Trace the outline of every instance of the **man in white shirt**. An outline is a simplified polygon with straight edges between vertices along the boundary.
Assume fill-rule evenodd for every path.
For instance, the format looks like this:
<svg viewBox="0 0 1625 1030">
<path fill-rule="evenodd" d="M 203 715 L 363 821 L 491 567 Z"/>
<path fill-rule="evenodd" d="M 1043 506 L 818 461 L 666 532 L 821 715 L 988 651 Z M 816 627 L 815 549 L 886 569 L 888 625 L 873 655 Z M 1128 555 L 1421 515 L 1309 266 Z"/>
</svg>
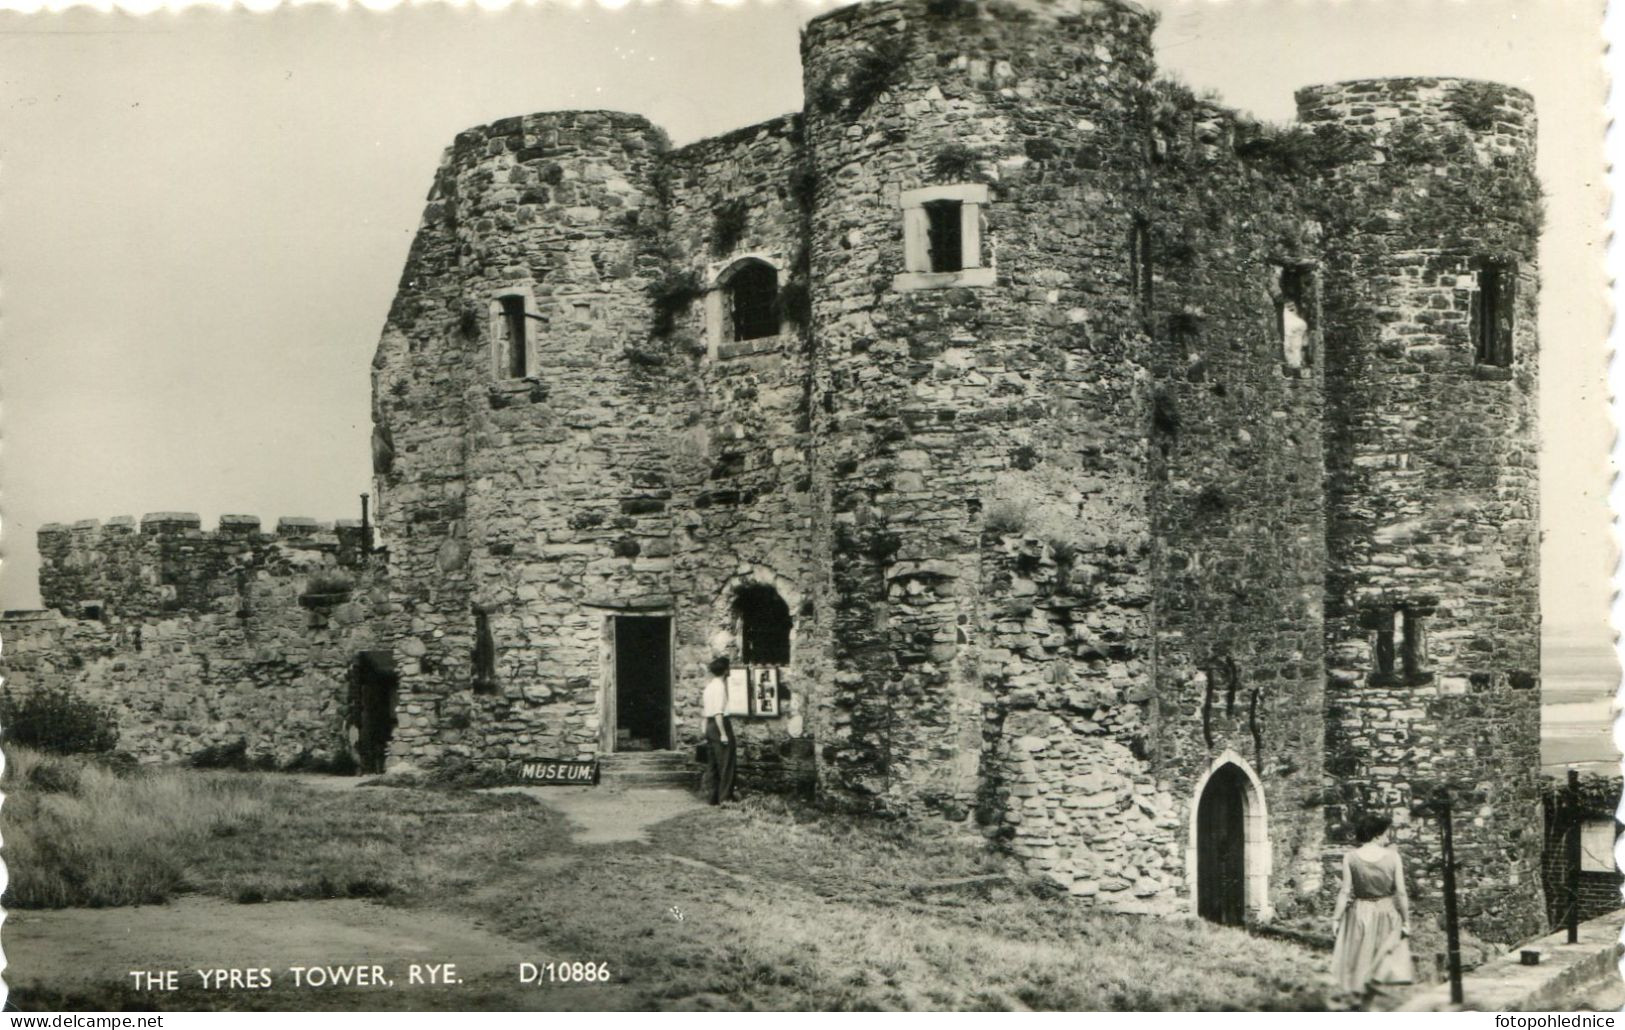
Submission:
<svg viewBox="0 0 1625 1030">
<path fill-rule="evenodd" d="M 727 679 L 731 664 L 726 656 L 718 656 L 707 666 L 711 675 L 704 687 L 702 707 L 712 788 L 710 804 L 717 805 L 724 801 L 733 801 L 737 754 L 736 743 L 730 720 L 727 714 L 728 696 Z"/>
</svg>

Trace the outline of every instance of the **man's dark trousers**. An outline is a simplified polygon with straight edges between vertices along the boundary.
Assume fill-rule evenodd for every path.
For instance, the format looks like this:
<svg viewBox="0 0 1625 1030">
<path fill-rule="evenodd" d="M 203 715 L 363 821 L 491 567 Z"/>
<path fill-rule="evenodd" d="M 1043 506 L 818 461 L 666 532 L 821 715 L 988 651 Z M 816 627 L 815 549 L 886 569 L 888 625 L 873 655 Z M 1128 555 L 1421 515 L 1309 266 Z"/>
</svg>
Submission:
<svg viewBox="0 0 1625 1030">
<path fill-rule="evenodd" d="M 722 720 L 726 733 L 725 742 L 719 732 L 714 719 L 707 720 L 706 727 L 707 748 L 712 785 L 711 804 L 717 804 L 724 800 L 733 800 L 736 768 L 736 742 L 730 718 L 724 716 Z"/>
</svg>

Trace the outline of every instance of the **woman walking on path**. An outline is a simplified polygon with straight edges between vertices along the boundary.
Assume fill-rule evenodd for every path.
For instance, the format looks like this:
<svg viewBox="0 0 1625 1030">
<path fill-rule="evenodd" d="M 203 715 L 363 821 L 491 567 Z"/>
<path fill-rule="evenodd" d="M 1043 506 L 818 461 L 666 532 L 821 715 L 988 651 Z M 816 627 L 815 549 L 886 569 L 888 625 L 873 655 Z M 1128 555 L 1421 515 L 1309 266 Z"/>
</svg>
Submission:
<svg viewBox="0 0 1625 1030">
<path fill-rule="evenodd" d="M 1358 847 L 1344 855 L 1341 887 L 1333 916 L 1336 938 L 1332 961 L 1333 971 L 1342 989 L 1370 996 L 1387 985 L 1413 983 L 1414 973 L 1408 938 L 1410 933 L 1409 906 L 1400 854 L 1391 845 L 1391 820 L 1382 814 L 1361 818 L 1357 829 Z"/>
</svg>

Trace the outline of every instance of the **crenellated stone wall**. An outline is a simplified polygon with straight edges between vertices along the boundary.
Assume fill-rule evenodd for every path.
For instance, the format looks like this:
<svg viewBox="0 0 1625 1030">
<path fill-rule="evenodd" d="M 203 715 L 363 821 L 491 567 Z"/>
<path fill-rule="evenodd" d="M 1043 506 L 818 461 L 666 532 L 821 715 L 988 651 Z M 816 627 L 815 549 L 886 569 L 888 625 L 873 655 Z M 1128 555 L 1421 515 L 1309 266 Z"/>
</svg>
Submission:
<svg viewBox="0 0 1625 1030">
<path fill-rule="evenodd" d="M 274 533 L 261 533 L 257 517 L 223 516 L 216 531 L 203 531 L 195 514 L 159 513 L 142 518 L 44 525 L 39 531 L 42 593 L 50 609 L 6 613 L 0 624 L 0 671 L 13 695 L 41 689 L 64 689 L 117 713 L 120 749 L 145 762 L 184 762 L 210 752 L 225 754 L 241 748 L 246 760 L 274 767 L 341 768 L 352 766 L 355 717 L 351 675 L 360 653 L 386 647 L 381 629 L 389 598 L 379 568 L 363 550 L 364 528 L 355 520 L 326 525 L 307 518 L 281 518 Z"/>
</svg>

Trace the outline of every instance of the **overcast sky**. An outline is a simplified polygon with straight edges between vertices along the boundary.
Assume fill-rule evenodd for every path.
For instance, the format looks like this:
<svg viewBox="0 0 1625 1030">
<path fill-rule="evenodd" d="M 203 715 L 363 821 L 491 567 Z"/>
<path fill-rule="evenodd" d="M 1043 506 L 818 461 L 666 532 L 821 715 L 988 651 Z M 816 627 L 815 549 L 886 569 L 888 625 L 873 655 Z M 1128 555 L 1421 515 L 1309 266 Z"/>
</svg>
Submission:
<svg viewBox="0 0 1625 1030">
<path fill-rule="evenodd" d="M 611 11 L 542 5 L 498 13 L 427 6 L 382 14 L 311 6 L 256 15 L 196 11 L 180 15 L 0 14 L 0 511 L 4 518 L 0 605 L 36 606 L 34 534 L 40 523 L 164 510 L 198 511 L 209 527 L 221 513 L 354 517 L 369 482 L 368 364 L 441 150 L 459 129 L 513 114 L 560 108 L 613 108 L 647 114 L 681 144 L 801 107 L 797 27 L 826 7 L 795 3 L 731 7 L 668 3 Z M 1602 267 L 1600 2 L 1523 1 L 1167 4 L 1156 41 L 1162 68 L 1266 119 L 1291 118 L 1293 89 L 1304 84 L 1378 75 L 1441 74 L 1495 79 L 1531 90 L 1537 101 L 1549 227 L 1542 251 L 1543 587 L 1551 700 L 1612 690 L 1606 615 L 1611 559 L 1606 501 L 1605 282 Z"/>
</svg>

